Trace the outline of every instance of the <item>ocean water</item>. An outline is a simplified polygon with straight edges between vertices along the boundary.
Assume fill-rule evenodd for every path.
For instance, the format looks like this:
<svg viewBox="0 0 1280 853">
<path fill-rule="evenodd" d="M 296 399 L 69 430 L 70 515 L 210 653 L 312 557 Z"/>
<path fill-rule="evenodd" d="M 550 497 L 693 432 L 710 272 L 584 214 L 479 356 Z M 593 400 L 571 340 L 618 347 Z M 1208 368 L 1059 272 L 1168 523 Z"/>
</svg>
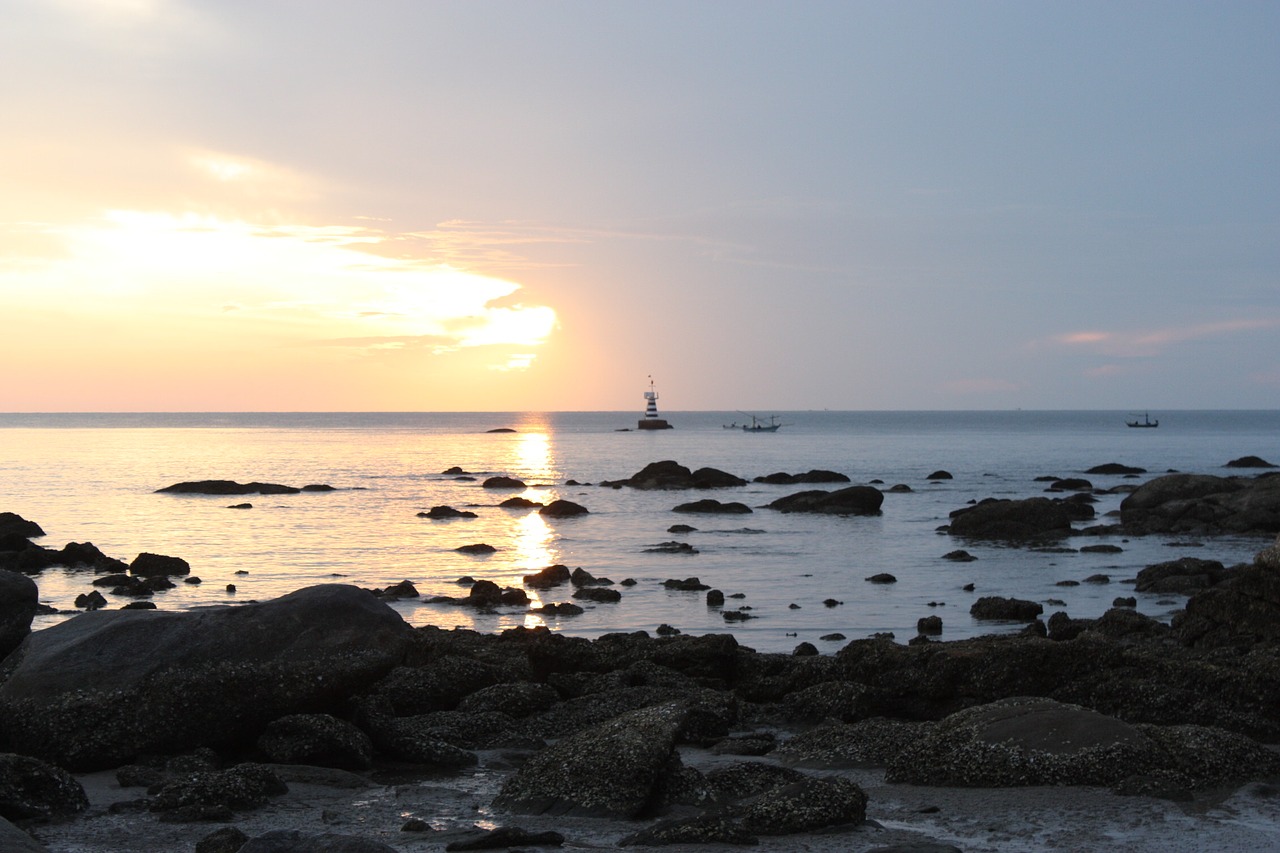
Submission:
<svg viewBox="0 0 1280 853">
<path fill-rule="evenodd" d="M 751 434 L 721 428 L 744 417 L 736 412 L 663 412 L 676 429 L 654 432 L 634 430 L 640 411 L 588 413 L 369 414 L 0 414 L 0 511 L 15 511 L 45 528 L 44 547 L 89 541 L 126 563 L 143 551 L 183 557 L 201 581 L 155 595 L 157 607 L 174 610 L 268 599 L 308 585 L 338 581 L 378 589 L 408 579 L 426 596 L 466 594 L 463 575 L 519 587 L 522 576 L 559 562 L 616 581 L 635 579 L 617 604 L 589 604 L 579 617 L 546 617 L 511 608 L 493 614 L 407 599 L 393 605 L 411 623 L 495 631 L 519 625 L 542 625 L 580 637 L 672 625 L 686 633 L 732 632 L 743 644 L 765 651 L 787 651 L 806 639 L 829 653 L 848 640 L 886 631 L 906 642 L 921 616 L 940 615 L 945 640 L 1020 628 L 972 620 L 968 607 L 981 595 L 1006 595 L 1046 602 L 1045 611 L 1095 618 L 1133 589 L 1124 583 L 1147 565 L 1189 555 L 1232 563 L 1249 561 L 1268 539 L 1232 538 L 1195 542 L 1159 537 L 1067 540 L 1069 548 L 1108 541 L 1124 549 L 1117 554 L 1054 553 L 961 542 L 937 531 L 952 511 L 984 497 L 1024 498 L 1044 493 L 1040 475 L 1075 476 L 1097 464 L 1116 462 L 1148 469 L 1141 477 L 1088 476 L 1097 489 L 1144 481 L 1170 470 L 1223 474 L 1226 461 L 1250 454 L 1280 463 L 1280 411 L 1161 411 L 1159 429 L 1127 429 L 1125 412 L 787 412 L 777 433 Z M 779 471 L 836 470 L 861 483 L 906 484 L 911 492 L 885 494 L 882 516 L 845 518 L 781 514 L 759 506 L 810 486 L 755 485 L 713 492 L 649 492 L 584 485 L 629 477 L 650 462 L 670 459 L 692 468 L 712 466 L 749 479 Z M 278 496 L 211 497 L 155 493 L 175 482 L 206 479 L 333 485 L 337 491 Z M 496 505 L 517 492 L 484 490 L 480 482 L 490 473 L 516 476 L 529 484 L 523 495 L 542 503 L 561 497 L 586 506 L 588 516 L 557 520 Z M 37 629 L 72 615 L 75 596 L 91 589 L 92 574 L 54 568 L 36 576 L 42 601 L 66 612 L 37 618 Z M 731 596 L 724 609 L 751 608 L 752 620 L 730 624 L 697 593 L 666 590 L 664 579 L 696 577 Z M 674 505 L 707 496 L 757 507 L 751 515 L 691 516 L 671 512 Z M 1183 605 L 1179 597 L 1138 595 L 1138 610 L 1164 620 Z M 415 515 L 438 504 L 474 510 L 476 520 L 431 521 Z M 689 542 L 697 554 L 648 553 L 646 549 L 667 541 Z M 532 595 L 538 603 L 570 600 L 568 587 Z M 478 542 L 497 548 L 490 556 L 468 556 L 455 549 Z M 978 561 L 954 564 L 941 556 L 963 546 Z M 1099 524 L 1123 497 L 1099 495 Z M 1056 585 L 1097 574 L 1109 575 L 1110 584 Z M 468 483 L 442 473 L 455 465 L 478 476 Z M 898 583 L 878 586 L 864 579 L 888 571 Z M 667 532 L 677 522 L 699 528 L 688 535 Z M 929 482 L 929 473 L 948 470 L 954 479 Z M 107 595 L 113 608 L 129 601 Z"/>
</svg>

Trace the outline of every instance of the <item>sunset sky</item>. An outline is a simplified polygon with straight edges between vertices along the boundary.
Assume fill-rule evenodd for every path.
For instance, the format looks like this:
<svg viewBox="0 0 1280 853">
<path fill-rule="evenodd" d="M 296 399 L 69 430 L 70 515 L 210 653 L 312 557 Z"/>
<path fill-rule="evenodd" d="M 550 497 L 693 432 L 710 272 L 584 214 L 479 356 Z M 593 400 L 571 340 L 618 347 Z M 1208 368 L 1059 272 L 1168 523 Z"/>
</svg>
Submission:
<svg viewBox="0 0 1280 853">
<path fill-rule="evenodd" d="M 667 409 L 1067 409 L 1276 408 L 1280 382 L 1280 2 L 845 0 L 841 2 L 498 0 L 0 0 L 0 363 L 6 367 L 4 411 L 640 410 L 651 374 Z"/>
</svg>

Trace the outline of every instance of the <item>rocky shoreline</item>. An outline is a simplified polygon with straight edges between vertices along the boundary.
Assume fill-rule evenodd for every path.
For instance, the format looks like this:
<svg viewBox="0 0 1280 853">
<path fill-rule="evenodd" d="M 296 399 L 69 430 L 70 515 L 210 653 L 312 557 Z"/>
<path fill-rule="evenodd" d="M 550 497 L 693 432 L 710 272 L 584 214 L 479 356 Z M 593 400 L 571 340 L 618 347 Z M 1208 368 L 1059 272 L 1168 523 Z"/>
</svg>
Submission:
<svg viewBox="0 0 1280 853">
<path fill-rule="evenodd" d="M 1092 621 L 1026 610 L 1024 601 L 982 599 L 991 612 L 1027 622 L 1022 633 L 940 643 L 927 625 L 906 645 L 884 638 L 854 640 L 828 656 L 803 643 L 793 654 L 757 653 L 727 634 L 627 633 L 586 640 L 537 628 L 490 634 L 407 625 L 379 592 L 338 584 L 310 587 L 272 601 L 178 613 L 148 609 L 94 610 L 32 634 L 38 589 L 25 572 L 0 572 L 0 849 L 19 851 L 387 851 L 619 846 L 708 850 L 752 844 L 767 850 L 1078 850 L 1125 838 L 1125 849 L 1269 849 L 1280 841 L 1280 539 L 1241 567 L 1188 558 L 1145 568 L 1136 588 L 1186 594 L 1186 608 L 1167 625 L 1121 606 Z M 1274 534 L 1280 527 L 1280 478 L 1166 475 L 1134 488 L 1117 524 L 1131 531 Z M 951 535 L 1038 543 L 1088 532 L 1087 487 L 1066 484 L 1071 497 L 978 503 L 953 514 Z M 9 570 L 67 556 L 29 544 L 39 525 L 3 512 L 0 543 Z M 799 493 L 785 511 L 876 512 L 870 486 Z M 664 466 L 608 487 L 717 488 L 723 472 L 679 470 Z M 107 561 L 95 569 L 145 583 L 183 574 L 181 560 L 142 554 L 134 567 Z M 478 606 L 512 592 L 478 582 L 465 602 Z M 531 586 L 569 573 L 549 570 L 524 579 Z M 73 556 L 99 560 L 80 545 Z"/>
</svg>

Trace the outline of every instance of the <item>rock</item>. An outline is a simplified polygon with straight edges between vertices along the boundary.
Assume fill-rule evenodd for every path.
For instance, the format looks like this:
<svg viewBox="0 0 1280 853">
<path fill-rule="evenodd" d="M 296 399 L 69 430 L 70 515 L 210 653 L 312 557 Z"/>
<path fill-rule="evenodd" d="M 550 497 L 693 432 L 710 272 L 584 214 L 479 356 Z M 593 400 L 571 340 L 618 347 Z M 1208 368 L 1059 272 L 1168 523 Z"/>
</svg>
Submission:
<svg viewBox="0 0 1280 853">
<path fill-rule="evenodd" d="M 8 660 L 9 676 L 0 688 L 0 729 L 11 748 L 77 770 L 93 770 L 126 764 L 139 754 L 181 752 L 201 746 L 226 747 L 250 745 L 266 724 L 279 717 L 340 703 L 386 674 L 405 651 L 412 630 L 395 611 L 366 591 L 343 585 L 323 585 L 304 589 L 269 602 L 185 612 L 147 611 L 100 611 L 81 615 L 28 636 Z"/>
<path fill-rule="evenodd" d="M 600 725 L 564 739 L 534 755 L 504 783 L 493 807 L 500 810 L 524 813 L 633 819 L 641 816 L 654 797 L 658 785 L 672 762 L 677 735 L 687 719 L 688 709 L 681 703 L 668 703 L 627 713 Z"/>
<path fill-rule="evenodd" d="M 288 786 L 269 769 L 259 764 L 243 764 L 221 771 L 200 771 L 163 783 L 150 800 L 151 811 L 162 812 L 220 807 L 233 811 L 252 810 L 266 804 L 271 797 L 288 793 Z"/>
<path fill-rule="evenodd" d="M 519 479 L 505 476 L 490 477 L 483 481 L 482 487 L 488 489 L 526 489 L 526 484 Z"/>
<path fill-rule="evenodd" d="M 363 770 L 372 766 L 372 742 L 366 733 L 348 722 L 326 714 L 297 714 L 283 717 L 271 722 L 257 741 L 257 747 L 272 763 L 313 765 L 348 770 Z"/>
<path fill-rule="evenodd" d="M 416 598 L 420 597 L 420 593 L 414 584 L 407 579 L 385 588 L 382 592 L 383 596 L 396 599 L 409 598 Z"/>
<path fill-rule="evenodd" d="M 698 531 L 696 528 L 686 524 L 676 524 L 670 526 L 667 530 L 668 533 L 677 534 L 684 534 Z"/>
<path fill-rule="evenodd" d="M 889 573 L 879 573 L 865 578 L 865 581 L 876 584 L 892 584 L 897 582 L 897 578 L 893 575 Z"/>
<path fill-rule="evenodd" d="M 0 816 L 8 821 L 42 821 L 73 816 L 86 810 L 89 804 L 86 794 L 78 781 L 63 769 L 29 756 L 0 753 Z"/>
<path fill-rule="evenodd" d="M 254 482 L 244 484 L 227 480 L 203 480 L 177 483 L 157 490 L 158 493 L 212 495 L 230 495 L 261 494 L 266 495 L 297 494 L 301 492 L 300 488 L 277 484 Z"/>
<path fill-rule="evenodd" d="M 89 593 L 78 595 L 73 602 L 75 607 L 93 611 L 106 607 L 108 601 L 96 589 Z"/>
<path fill-rule="evenodd" d="M 751 508 L 739 502 L 727 502 L 723 503 L 714 499 L 702 499 L 702 500 L 680 504 L 673 508 L 673 512 L 709 514 L 748 514 L 754 512 Z"/>
<path fill-rule="evenodd" d="M 1173 628 L 1183 642 L 1197 647 L 1246 647 L 1261 642 L 1280 642 L 1280 569 L 1268 559 L 1268 551 L 1263 551 L 1252 565 L 1241 567 L 1233 577 L 1220 585 L 1195 593 L 1187 602 L 1185 611 L 1173 619 Z"/>
<path fill-rule="evenodd" d="M 546 712 L 555 706 L 561 698 L 555 689 L 546 684 L 525 682 L 507 682 L 482 688 L 464 697 L 458 705 L 458 712 L 472 715 L 497 712 L 518 719 Z"/>
<path fill-rule="evenodd" d="M 743 804 L 739 813 L 739 820 L 744 829 L 753 834 L 772 836 L 811 832 L 835 825 L 859 824 L 865 820 L 867 796 L 857 784 L 847 779 L 834 777 L 830 778 L 807 778 L 789 785 L 768 790 Z"/>
<path fill-rule="evenodd" d="M 503 501 L 498 505 L 502 508 L 511 509 L 542 509 L 545 505 L 537 501 L 532 500 L 519 496 L 514 496 Z"/>
<path fill-rule="evenodd" d="M 446 505 L 434 506 L 430 511 L 417 513 L 417 517 L 435 519 L 475 518 L 479 517 L 476 513 L 464 510 L 458 510 Z"/>
<path fill-rule="evenodd" d="M 1127 496 L 1120 504 L 1121 524 L 1127 533 L 1138 535 L 1154 533 L 1167 534 L 1219 535 L 1233 534 L 1274 536 L 1280 529 L 1280 476 L 1264 475 L 1255 478 L 1184 474 L 1171 474 L 1149 481 Z"/>
<path fill-rule="evenodd" d="M 48 853 L 47 849 L 28 834 L 0 816 L 0 849 L 8 853 Z"/>
<path fill-rule="evenodd" d="M 970 562 L 975 561 L 979 558 L 962 549 L 960 550 L 954 550 L 943 555 L 943 559 L 950 560 L 956 562 Z"/>
<path fill-rule="evenodd" d="M 1036 540 L 1061 538 L 1071 533 L 1071 516 L 1061 502 L 1039 497 L 1021 500 L 987 499 L 972 506 L 953 511 L 950 515 L 949 533 L 954 536 L 978 539 L 999 540 Z"/>
<path fill-rule="evenodd" d="M 190 573 L 190 566 L 187 561 L 181 558 L 143 552 L 137 555 L 129 567 L 130 571 L 133 575 L 142 577 L 186 575 Z"/>
<path fill-rule="evenodd" d="M 709 607 L 720 607 L 724 605 L 725 601 L 724 593 L 720 590 L 713 589 L 708 591 L 706 598 L 706 605 Z"/>
<path fill-rule="evenodd" d="M 599 587 L 581 587 L 574 592 L 572 597 L 591 601 L 607 603 L 614 603 L 621 600 L 621 594 L 616 590 Z"/>
<path fill-rule="evenodd" d="M 753 482 L 782 485 L 811 484 L 850 482 L 850 478 L 846 475 L 831 471 L 814 469 L 802 474 L 791 474 L 780 472 L 754 478 Z"/>
<path fill-rule="evenodd" d="M 503 849 L 527 845 L 532 846 L 560 847 L 564 842 L 566 837 L 555 831 L 532 832 L 519 827 L 497 827 L 492 830 L 479 829 L 468 832 L 467 836 L 450 842 L 445 847 L 445 851 L 462 851 Z"/>
<path fill-rule="evenodd" d="M 923 635 L 941 635 L 943 628 L 943 623 L 941 618 L 937 616 L 927 616 L 919 619 L 917 623 L 917 631 Z"/>
<path fill-rule="evenodd" d="M 460 546 L 454 550 L 463 553 L 475 555 L 484 555 L 491 554 L 497 551 L 497 548 L 486 543 L 476 543 L 472 544 Z"/>
<path fill-rule="evenodd" d="M 665 588 L 680 591 L 699 591 L 710 590 L 709 585 L 704 584 L 696 577 L 691 577 L 683 580 L 673 579 L 667 579 L 661 584 Z"/>
<path fill-rule="evenodd" d="M 801 492 L 775 500 L 766 506 L 784 513 L 803 512 L 842 515 L 880 515 L 884 494 L 870 486 L 852 486 L 831 492 L 816 490 Z"/>
<path fill-rule="evenodd" d="M 1032 622 L 1043 612 L 1043 606 L 1036 602 L 996 596 L 981 597 L 971 606 L 970 613 L 975 619 Z"/>
<path fill-rule="evenodd" d="M 945 470 L 936 470 L 927 476 L 926 479 L 932 481 L 949 480 L 953 479 L 953 475 L 949 472 Z"/>
<path fill-rule="evenodd" d="M 1224 467 L 1237 468 L 1275 468 L 1277 466 L 1257 456 L 1250 455 L 1232 460 L 1226 463 Z"/>
<path fill-rule="evenodd" d="M 671 459 L 652 463 L 625 480 L 601 483 L 606 486 L 625 486 L 645 490 L 705 489 L 733 487 L 746 485 L 746 480 L 731 474 L 712 468 L 706 467 L 693 471 Z"/>
<path fill-rule="evenodd" d="M 16 513 L 6 511 L 0 513 L 0 537 L 14 536 L 24 539 L 43 537 L 45 533 L 39 524 L 24 518 Z"/>
<path fill-rule="evenodd" d="M 691 544 L 685 542 L 669 541 L 654 545 L 654 546 L 644 549 L 641 553 L 659 553 L 682 554 L 694 555 L 699 553 L 698 549 L 694 548 Z M 702 589 L 708 589 L 709 587 L 703 585 Z"/>
<path fill-rule="evenodd" d="M 230 826 L 215 831 L 206 836 L 196 844 L 195 853 L 237 853 L 250 838 L 242 831 L 238 827 Z"/>
<path fill-rule="evenodd" d="M 539 514 L 550 517 L 561 518 L 578 516 L 588 514 L 588 510 L 584 507 L 571 501 L 561 499 L 553 501 L 539 510 Z"/>
<path fill-rule="evenodd" d="M 1142 474 L 1147 473 L 1146 469 L 1129 466 L 1114 462 L 1095 466 L 1087 470 L 1085 473 L 1093 475 L 1119 475 Z"/>
<path fill-rule="evenodd" d="M 796 646 L 792 653 L 793 656 L 817 656 L 820 652 L 812 643 L 806 642 L 802 642 Z"/>
<path fill-rule="evenodd" d="M 1051 483 L 1046 491 L 1091 491 L 1093 487 L 1092 483 L 1082 478 L 1064 478 Z"/>
<path fill-rule="evenodd" d="M 25 575 L 16 572 L 0 570 L 0 660 L 15 649 L 30 632 L 30 626 L 39 606 L 39 591 L 35 582 Z"/>
<path fill-rule="evenodd" d="M 236 853 L 397 853 L 397 849 L 377 840 L 357 836 L 329 833 L 307 834 L 299 830 L 273 830 L 251 838 Z"/>
<path fill-rule="evenodd" d="M 1216 586 L 1236 575 L 1236 570 L 1227 570 L 1221 562 L 1191 557 L 1186 557 L 1176 560 L 1147 566 L 1138 572 L 1135 588 L 1138 592 L 1191 594 Z"/>
<path fill-rule="evenodd" d="M 569 582 L 571 578 L 570 570 L 562 564 L 556 564 L 543 569 L 536 573 L 523 576 L 523 583 L 527 586 L 537 589 L 548 589 Z"/>
<path fill-rule="evenodd" d="M 1135 597 L 1116 597 L 1113 601 L 1113 607 L 1119 608 L 1124 607 L 1131 608 L 1136 607 L 1137 601 Z"/>
<path fill-rule="evenodd" d="M 1280 766 L 1280 757 L 1244 736 L 1198 727 L 1133 725 L 1083 707 L 1039 698 L 1016 697 L 957 712 L 929 729 L 890 762 L 885 776 L 887 782 L 964 787 L 1006 787 L 1036 785 L 1115 785 L 1130 775 L 1164 769 L 1178 769 L 1201 786 L 1266 774 Z"/>
</svg>

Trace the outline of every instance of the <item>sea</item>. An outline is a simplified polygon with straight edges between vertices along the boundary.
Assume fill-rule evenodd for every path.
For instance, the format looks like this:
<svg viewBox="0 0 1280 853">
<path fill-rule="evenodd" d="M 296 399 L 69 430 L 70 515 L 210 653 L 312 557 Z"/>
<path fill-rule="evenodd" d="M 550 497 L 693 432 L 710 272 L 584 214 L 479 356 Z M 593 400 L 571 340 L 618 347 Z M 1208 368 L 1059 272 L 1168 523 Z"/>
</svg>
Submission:
<svg viewBox="0 0 1280 853">
<path fill-rule="evenodd" d="M 1101 616 L 1118 597 L 1136 596 L 1139 611 L 1167 622 L 1185 603 L 1182 597 L 1135 593 L 1131 582 L 1144 566 L 1190 556 L 1233 564 L 1250 561 L 1268 538 L 1072 537 L 1049 551 L 958 541 L 943 531 L 950 513 L 985 498 L 1025 498 L 1045 494 L 1044 477 L 1085 477 L 1095 486 L 1097 523 L 1111 523 L 1127 488 L 1172 471 L 1227 475 L 1226 462 L 1249 454 L 1280 463 L 1280 411 L 1161 411 L 1158 429 L 1128 429 L 1133 413 L 1112 411 L 821 411 L 772 412 L 784 426 L 770 434 L 725 428 L 746 420 L 739 412 L 663 412 L 673 430 L 638 431 L 641 412 L 486 413 L 346 413 L 0 414 L 0 508 L 41 524 L 48 549 L 85 541 L 128 563 L 143 552 L 182 557 L 199 583 L 181 582 L 151 599 L 159 609 L 175 611 L 267 600 L 313 584 L 341 583 L 379 590 L 408 579 L 422 595 L 390 603 L 411 624 L 494 632 L 527 625 L 584 637 L 671 627 L 687 634 L 728 633 L 759 651 L 788 652 L 804 641 L 829 654 L 850 640 L 884 633 L 906 643 L 922 616 L 941 616 L 944 640 L 1017 631 L 1022 625 L 974 620 L 969 607 L 982 595 L 1027 598 L 1080 619 Z M 659 460 L 719 469 L 745 478 L 825 468 L 886 490 L 881 514 L 870 518 L 783 514 L 764 507 L 774 499 L 816 486 L 749 485 L 706 493 L 606 487 Z M 427 598 L 467 595 L 466 577 L 520 588 L 523 576 L 558 563 L 616 582 L 621 602 L 589 603 L 579 616 L 549 616 L 513 606 L 487 612 Z M 74 598 L 93 589 L 93 573 L 52 567 L 35 576 L 42 601 L 58 611 L 36 617 L 36 630 L 75 616 Z M 335 487 L 286 495 L 208 496 L 159 493 L 172 483 L 210 479 Z M 586 507 L 587 515 L 557 519 L 497 504 L 517 494 L 541 503 L 563 498 Z M 754 507 L 752 514 L 696 516 L 672 512 L 675 505 L 709 496 Z M 663 581 L 695 578 L 728 596 L 723 608 L 707 606 L 704 592 L 668 590 Z M 431 520 L 417 514 L 442 505 L 475 512 L 475 519 Z M 1147 473 L 1127 476 L 1082 473 L 1106 462 L 1141 468 Z M 497 492 L 481 485 L 493 474 L 519 478 L 527 488 Z M 530 594 L 535 605 L 571 600 L 568 586 Z M 483 542 L 497 550 L 474 556 L 456 549 Z M 977 560 L 956 563 L 943 556 L 961 548 Z M 1079 550 L 1095 543 L 1119 546 L 1112 554 Z M 104 591 L 111 609 L 133 600 Z M 683 554 L 661 550 L 670 541 L 691 545 Z M 873 584 L 867 577 L 889 573 L 897 582 Z M 724 611 L 746 612 L 746 621 L 726 621 Z M 677 524 L 691 524 L 693 532 L 669 532 Z"/>
</svg>

